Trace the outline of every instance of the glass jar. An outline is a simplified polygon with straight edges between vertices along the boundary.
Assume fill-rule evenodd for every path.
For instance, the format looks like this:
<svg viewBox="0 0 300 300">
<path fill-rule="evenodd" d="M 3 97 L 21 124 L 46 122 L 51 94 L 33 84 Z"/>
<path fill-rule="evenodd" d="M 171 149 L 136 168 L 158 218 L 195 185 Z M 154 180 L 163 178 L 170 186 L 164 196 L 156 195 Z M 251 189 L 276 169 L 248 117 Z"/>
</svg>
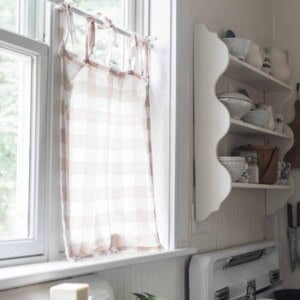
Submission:
<svg viewBox="0 0 300 300">
<path fill-rule="evenodd" d="M 249 176 L 249 181 L 247 182 L 254 184 L 258 184 L 259 182 L 259 170 L 257 162 L 257 154 L 255 153 L 251 153 L 251 155 L 247 155 L 245 158 L 248 165 L 247 172 Z"/>
</svg>

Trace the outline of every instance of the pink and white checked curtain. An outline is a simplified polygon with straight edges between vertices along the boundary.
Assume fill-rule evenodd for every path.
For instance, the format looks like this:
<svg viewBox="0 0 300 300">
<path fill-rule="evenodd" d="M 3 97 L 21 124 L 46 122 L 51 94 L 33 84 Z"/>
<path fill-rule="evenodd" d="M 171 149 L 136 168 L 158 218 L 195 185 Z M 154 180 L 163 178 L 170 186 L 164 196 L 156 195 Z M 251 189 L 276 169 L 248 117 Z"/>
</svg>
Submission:
<svg viewBox="0 0 300 300">
<path fill-rule="evenodd" d="M 74 34 L 71 11 L 66 6 L 60 9 L 60 29 L 62 64 L 61 137 L 61 188 L 65 244 L 67 257 L 73 259 L 128 250 L 145 250 L 162 248 L 158 237 L 155 214 L 151 154 L 149 104 L 147 91 L 148 83 L 147 79 L 133 71 L 125 72 L 118 72 L 90 60 L 94 44 L 95 24 L 89 17 L 86 42 L 86 56 L 84 60 L 64 48 L 66 39 Z M 136 54 L 147 59 L 148 49 L 148 43 L 136 43 Z M 106 30 L 112 30 L 109 21 Z"/>
</svg>

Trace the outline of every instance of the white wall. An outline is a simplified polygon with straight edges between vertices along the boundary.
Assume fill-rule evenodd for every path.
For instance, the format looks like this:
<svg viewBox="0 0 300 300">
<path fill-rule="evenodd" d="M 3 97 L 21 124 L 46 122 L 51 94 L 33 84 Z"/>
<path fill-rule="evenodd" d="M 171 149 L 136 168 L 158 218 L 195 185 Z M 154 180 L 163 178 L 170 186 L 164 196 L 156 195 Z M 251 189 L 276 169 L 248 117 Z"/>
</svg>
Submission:
<svg viewBox="0 0 300 300">
<path fill-rule="evenodd" d="M 191 0 L 192 4 L 191 21 L 193 22 L 198 21 L 206 25 L 211 31 L 222 32 L 226 31 L 227 29 L 231 29 L 235 31 L 237 35 L 249 38 L 264 46 L 270 45 L 272 42 L 272 0 L 225 0 L 221 1 L 215 0 Z"/>
<path fill-rule="evenodd" d="M 294 82 L 300 82 L 300 35 L 299 31 L 300 27 L 300 20 L 299 16 L 300 10 L 300 4 L 299 0 L 274 0 L 274 16 L 275 20 L 274 27 L 274 44 L 278 47 L 289 51 L 289 64 L 291 69 Z M 282 266 L 284 273 L 284 286 L 291 288 L 300 288 L 300 267 L 294 274 L 291 270 L 289 262 L 288 248 L 286 232 L 287 225 L 286 208 L 283 208 L 280 213 L 278 218 L 279 228 L 279 237 L 283 252 L 283 256 Z M 293 170 L 293 175 L 295 179 L 295 183 L 296 191 L 294 196 L 291 200 L 292 203 L 300 200 L 300 169 L 296 170 Z"/>
</svg>

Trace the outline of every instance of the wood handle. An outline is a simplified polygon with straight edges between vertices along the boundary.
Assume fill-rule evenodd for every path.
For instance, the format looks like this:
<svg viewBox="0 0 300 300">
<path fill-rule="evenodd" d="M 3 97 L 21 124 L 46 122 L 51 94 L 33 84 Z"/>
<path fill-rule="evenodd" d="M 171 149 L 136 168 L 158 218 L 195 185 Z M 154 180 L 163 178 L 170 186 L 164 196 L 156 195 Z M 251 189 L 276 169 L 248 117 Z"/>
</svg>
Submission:
<svg viewBox="0 0 300 300">
<path fill-rule="evenodd" d="M 298 202 L 297 207 L 297 227 L 300 227 L 300 202 Z"/>
<path fill-rule="evenodd" d="M 291 204 L 289 203 L 288 202 L 287 209 L 288 225 L 288 227 L 293 228 L 293 208 Z"/>
</svg>

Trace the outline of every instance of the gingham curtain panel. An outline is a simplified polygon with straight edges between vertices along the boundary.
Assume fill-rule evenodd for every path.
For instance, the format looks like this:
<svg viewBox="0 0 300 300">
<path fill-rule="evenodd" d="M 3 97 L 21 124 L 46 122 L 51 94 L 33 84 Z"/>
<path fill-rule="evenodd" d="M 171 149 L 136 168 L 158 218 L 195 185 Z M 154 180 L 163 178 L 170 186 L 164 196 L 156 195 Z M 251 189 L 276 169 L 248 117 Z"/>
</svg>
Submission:
<svg viewBox="0 0 300 300">
<path fill-rule="evenodd" d="M 65 49 L 66 39 L 74 34 L 72 14 L 67 6 L 60 10 L 60 36 L 62 43 L 60 51 L 62 58 L 61 126 L 61 193 L 65 244 L 67 257 L 73 259 L 113 253 L 128 250 L 141 251 L 161 248 L 157 231 L 154 202 L 150 132 L 150 120 L 147 78 L 133 71 L 125 72 L 118 72 L 94 62 L 90 58 L 94 41 L 95 25 L 92 18 L 88 20 L 86 44 L 87 53 L 84 60 Z M 148 58 L 148 43 L 136 42 L 137 51 L 130 51 L 139 56 L 139 62 Z M 144 64 L 143 75 L 147 74 L 146 65 Z M 112 30 L 103 27 L 101 30 Z"/>
</svg>

